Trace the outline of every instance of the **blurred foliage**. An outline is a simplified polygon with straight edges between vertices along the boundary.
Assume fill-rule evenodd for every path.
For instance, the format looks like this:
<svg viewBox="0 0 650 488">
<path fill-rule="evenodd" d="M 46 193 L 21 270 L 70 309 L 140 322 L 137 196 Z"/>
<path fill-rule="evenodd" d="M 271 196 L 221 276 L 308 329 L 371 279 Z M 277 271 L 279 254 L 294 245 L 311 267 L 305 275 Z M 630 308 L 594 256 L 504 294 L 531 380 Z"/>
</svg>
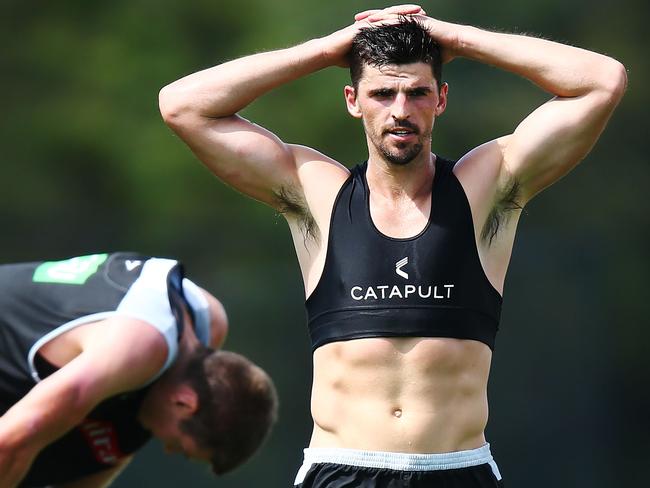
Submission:
<svg viewBox="0 0 650 488">
<path fill-rule="evenodd" d="M 70 256 L 93 251 L 127 249 L 181 258 L 193 278 L 225 301 L 233 327 L 226 347 L 249 355 L 275 377 L 282 402 L 280 422 L 265 449 L 245 466 L 215 483 L 204 468 L 163 456 L 154 442 L 142 453 L 114 486 L 289 487 L 310 434 L 309 400 L 310 352 L 303 308 L 302 284 L 284 220 L 272 211 L 235 193 L 213 178 L 163 124 L 157 110 L 157 90 L 185 74 L 252 52 L 279 48 L 328 33 L 351 21 L 353 13 L 389 2 L 233 1 L 114 0 L 110 2 L 5 0 L 0 7 L 0 91 L 2 98 L 0 125 L 3 175 L 0 196 L 1 262 Z M 522 221 L 507 283 L 502 325 L 493 367 L 489 438 L 508 485 L 530 488 L 554 486 L 586 487 L 643 486 L 642 473 L 649 441 L 648 348 L 648 208 L 642 188 L 650 182 L 647 161 L 648 66 L 646 60 L 648 3 L 637 0 L 545 0 L 424 2 L 430 16 L 497 30 L 532 33 L 612 55 L 628 66 L 629 91 L 598 145 L 578 169 L 530 204 Z M 451 87 L 449 108 L 433 134 L 435 151 L 454 158 L 482 142 L 507 132 L 548 96 L 515 76 L 459 59 L 444 68 Z M 367 156 L 361 128 L 344 110 L 342 87 L 348 80 L 345 70 L 329 69 L 274 91 L 245 110 L 245 115 L 290 141 L 311 145 L 351 166 Z"/>
</svg>

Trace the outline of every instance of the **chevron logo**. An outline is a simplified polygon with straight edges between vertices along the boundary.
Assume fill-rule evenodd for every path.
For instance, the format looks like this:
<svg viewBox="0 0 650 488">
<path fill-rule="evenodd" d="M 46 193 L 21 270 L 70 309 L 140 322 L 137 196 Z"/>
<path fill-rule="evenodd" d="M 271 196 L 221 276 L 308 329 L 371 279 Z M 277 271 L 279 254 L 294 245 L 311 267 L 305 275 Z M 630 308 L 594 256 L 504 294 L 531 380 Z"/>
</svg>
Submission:
<svg viewBox="0 0 650 488">
<path fill-rule="evenodd" d="M 397 274 L 407 280 L 409 276 L 407 272 L 403 271 L 402 270 L 403 267 L 408 264 L 408 257 L 406 257 L 396 262 L 395 266 L 396 266 L 395 270 Z"/>
<path fill-rule="evenodd" d="M 128 271 L 132 271 L 143 263 L 142 262 L 141 260 L 126 260 L 125 262 L 125 266 L 127 270 Z"/>
</svg>

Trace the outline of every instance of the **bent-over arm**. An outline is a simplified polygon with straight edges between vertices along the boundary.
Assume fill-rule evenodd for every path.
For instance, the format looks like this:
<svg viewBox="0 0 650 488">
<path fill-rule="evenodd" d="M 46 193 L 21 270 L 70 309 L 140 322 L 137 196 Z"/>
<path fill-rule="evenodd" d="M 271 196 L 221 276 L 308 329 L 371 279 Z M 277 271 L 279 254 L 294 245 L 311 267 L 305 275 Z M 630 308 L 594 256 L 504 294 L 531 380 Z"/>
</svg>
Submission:
<svg viewBox="0 0 650 488">
<path fill-rule="evenodd" d="M 50 376 L 34 386 L 29 393 L 0 417 L 0 488 L 14 488 L 26 474 L 35 458 L 43 448 L 56 440 L 82 421 L 89 412 L 101 401 L 122 392 L 135 389 L 145 384 L 160 370 L 166 359 L 167 347 L 161 334 L 147 323 L 136 319 L 120 318 L 110 318 L 107 323 L 95 328 L 95 332 L 84 337 L 83 343 L 79 345 L 81 353 Z"/>
</svg>

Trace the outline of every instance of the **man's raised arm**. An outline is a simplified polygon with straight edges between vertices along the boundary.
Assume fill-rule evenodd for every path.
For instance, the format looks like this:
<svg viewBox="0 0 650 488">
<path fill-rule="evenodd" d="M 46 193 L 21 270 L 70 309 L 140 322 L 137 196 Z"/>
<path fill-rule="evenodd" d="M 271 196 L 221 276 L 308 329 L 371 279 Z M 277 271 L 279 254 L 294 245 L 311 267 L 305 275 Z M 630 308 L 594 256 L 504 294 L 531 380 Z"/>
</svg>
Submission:
<svg viewBox="0 0 650 488">
<path fill-rule="evenodd" d="M 626 86 L 626 70 L 619 62 L 609 57 L 582 49 L 534 37 L 491 32 L 472 27 L 451 24 L 419 15 L 430 31 L 432 36 L 442 44 L 447 60 L 458 56 L 495 66 L 526 78 L 554 96 L 551 100 L 539 107 L 523 120 L 512 134 L 497 141 L 502 153 L 502 171 L 507 174 L 503 181 L 515 178 L 521 190 L 521 197 L 524 202 L 571 170 L 592 148 L 622 96 Z"/>
<path fill-rule="evenodd" d="M 296 170 L 298 163 L 294 148 L 285 144 L 269 131 L 242 118 L 237 113 L 257 98 L 277 87 L 329 66 L 345 65 L 345 57 L 351 45 L 352 39 L 360 27 L 371 25 L 367 20 L 362 20 L 322 38 L 315 39 L 291 48 L 251 55 L 189 75 L 163 88 L 159 97 L 160 110 L 165 121 L 188 145 L 201 161 L 220 178 L 240 191 L 272 206 L 278 206 L 276 196 L 279 189 L 286 186 L 299 188 Z M 393 12 L 408 14 L 421 12 L 420 6 L 406 5 L 391 8 Z"/>
</svg>

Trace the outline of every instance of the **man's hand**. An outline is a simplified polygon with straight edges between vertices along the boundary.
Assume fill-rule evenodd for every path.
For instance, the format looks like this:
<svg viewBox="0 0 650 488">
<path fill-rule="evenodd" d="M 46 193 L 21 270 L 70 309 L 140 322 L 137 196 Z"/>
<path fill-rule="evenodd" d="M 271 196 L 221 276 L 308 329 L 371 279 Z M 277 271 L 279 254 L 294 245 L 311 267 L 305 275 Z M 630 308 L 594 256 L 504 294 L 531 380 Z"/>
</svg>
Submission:
<svg viewBox="0 0 650 488">
<path fill-rule="evenodd" d="M 431 37 L 441 46 L 442 62 L 446 63 L 450 61 L 458 55 L 459 37 L 462 30 L 467 27 L 455 24 L 438 20 L 427 16 L 425 11 L 419 5 L 400 5 L 382 9 L 368 10 L 359 13 L 355 15 L 356 24 L 365 21 L 365 25 L 359 27 L 397 23 L 399 23 L 405 16 L 419 21 L 429 32 Z"/>
<path fill-rule="evenodd" d="M 356 21 L 366 20 L 370 22 L 373 22 L 381 18 L 382 15 L 388 15 L 392 14 L 397 15 L 426 15 L 426 13 L 419 5 L 411 4 L 406 4 L 402 5 L 394 6 L 382 9 L 373 9 L 364 11 L 356 14 L 354 17 Z"/>
<path fill-rule="evenodd" d="M 389 7 L 384 9 L 376 9 L 368 10 L 358 13 L 354 17 L 356 22 L 327 36 L 322 39 L 325 43 L 324 53 L 329 64 L 342 67 L 347 67 L 348 63 L 346 57 L 351 48 L 353 39 L 359 30 L 377 25 L 389 23 L 396 23 L 405 16 L 426 15 L 426 12 L 418 5 L 408 4 Z"/>
</svg>

